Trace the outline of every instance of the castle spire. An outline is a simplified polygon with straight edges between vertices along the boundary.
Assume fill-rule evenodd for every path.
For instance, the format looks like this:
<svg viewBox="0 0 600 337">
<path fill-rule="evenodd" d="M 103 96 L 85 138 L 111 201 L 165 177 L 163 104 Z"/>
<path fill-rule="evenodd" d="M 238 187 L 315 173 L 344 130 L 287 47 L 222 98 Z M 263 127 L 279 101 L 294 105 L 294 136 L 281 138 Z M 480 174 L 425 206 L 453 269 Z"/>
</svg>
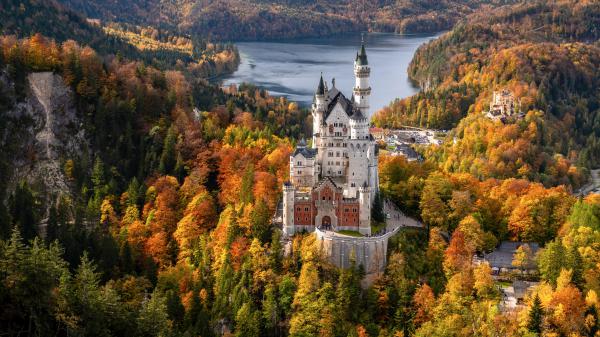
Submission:
<svg viewBox="0 0 600 337">
<path fill-rule="evenodd" d="M 361 47 L 359 52 L 357 53 L 356 60 L 357 65 L 365 66 L 368 65 L 368 61 L 365 47 L 364 40 L 364 34 L 362 34 L 361 41 Z"/>
<path fill-rule="evenodd" d="M 321 74 L 320 79 L 316 93 L 316 95 L 324 95 L 325 93 L 325 86 L 323 78 L 322 73 Z"/>
</svg>

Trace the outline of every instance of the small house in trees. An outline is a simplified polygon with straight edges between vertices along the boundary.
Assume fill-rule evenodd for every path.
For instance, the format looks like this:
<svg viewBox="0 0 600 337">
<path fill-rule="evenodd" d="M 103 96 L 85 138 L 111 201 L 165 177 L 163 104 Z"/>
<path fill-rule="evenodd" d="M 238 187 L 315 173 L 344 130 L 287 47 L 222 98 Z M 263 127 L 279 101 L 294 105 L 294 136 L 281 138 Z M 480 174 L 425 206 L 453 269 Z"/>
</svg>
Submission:
<svg viewBox="0 0 600 337">
<path fill-rule="evenodd" d="M 483 260 L 488 262 L 494 275 L 499 275 L 520 272 L 523 274 L 532 274 L 537 273 L 537 266 L 535 262 L 535 256 L 540 249 L 538 243 L 530 243 L 503 241 L 497 249 L 490 253 L 484 255 Z"/>
<path fill-rule="evenodd" d="M 492 99 L 489 110 L 485 116 L 493 120 L 499 120 L 505 122 L 511 119 L 521 118 L 523 115 L 520 111 L 520 101 L 516 100 L 514 94 L 510 91 L 506 89 L 500 91 L 494 91 Z"/>
</svg>

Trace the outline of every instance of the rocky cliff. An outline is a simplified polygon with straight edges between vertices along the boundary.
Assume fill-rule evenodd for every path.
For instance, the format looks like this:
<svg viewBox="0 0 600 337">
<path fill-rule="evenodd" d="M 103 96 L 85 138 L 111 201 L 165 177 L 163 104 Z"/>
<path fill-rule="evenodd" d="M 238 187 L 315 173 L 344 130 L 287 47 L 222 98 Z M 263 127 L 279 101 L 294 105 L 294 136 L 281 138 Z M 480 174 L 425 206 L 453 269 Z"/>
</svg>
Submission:
<svg viewBox="0 0 600 337">
<path fill-rule="evenodd" d="M 65 162 L 69 159 L 75 160 L 86 156 L 88 143 L 76 110 L 72 90 L 66 86 L 61 76 L 49 72 L 29 73 L 25 81 L 24 95 L 16 95 L 15 83 L 4 74 L 0 75 L 0 79 L 8 97 L 8 109 L 0 112 L 6 126 L 0 138 L 0 148 L 6 150 L 4 154 L 10 161 L 6 170 L 7 176 L 5 182 L 8 191 L 12 191 L 18 182 L 27 181 L 39 194 L 43 214 L 47 217 L 47 209 L 59 195 L 71 195 L 71 185 L 64 169 Z"/>
</svg>

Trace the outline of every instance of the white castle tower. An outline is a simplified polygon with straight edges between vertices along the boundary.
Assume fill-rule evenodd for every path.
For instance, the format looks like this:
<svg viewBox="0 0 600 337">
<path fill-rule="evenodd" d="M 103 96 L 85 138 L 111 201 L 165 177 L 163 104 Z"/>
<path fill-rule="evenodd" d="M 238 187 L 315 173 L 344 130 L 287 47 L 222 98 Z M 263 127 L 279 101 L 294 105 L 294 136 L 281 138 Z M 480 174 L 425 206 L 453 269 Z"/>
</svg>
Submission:
<svg viewBox="0 0 600 337">
<path fill-rule="evenodd" d="M 367 120 L 370 121 L 371 114 L 370 113 L 370 105 L 369 100 L 371 92 L 371 88 L 369 84 L 370 70 L 363 39 L 360 51 L 358 52 L 354 63 L 355 85 L 353 89 L 353 94 L 355 105 L 360 108 Z"/>
</svg>

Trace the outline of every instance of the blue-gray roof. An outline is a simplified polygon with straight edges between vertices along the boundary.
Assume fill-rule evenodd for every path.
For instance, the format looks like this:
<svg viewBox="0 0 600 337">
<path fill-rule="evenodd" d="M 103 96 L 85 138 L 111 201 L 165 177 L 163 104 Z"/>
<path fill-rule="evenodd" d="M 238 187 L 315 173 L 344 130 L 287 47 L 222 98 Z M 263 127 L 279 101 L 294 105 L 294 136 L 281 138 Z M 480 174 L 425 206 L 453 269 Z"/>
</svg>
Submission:
<svg viewBox="0 0 600 337">
<path fill-rule="evenodd" d="M 365 48 L 364 43 L 363 43 L 359 52 L 357 53 L 356 60 L 357 65 L 365 66 L 368 65 L 368 61 L 366 52 Z"/>
<path fill-rule="evenodd" d="M 317 153 L 317 149 L 309 148 L 300 146 L 296 148 L 292 156 L 294 157 L 298 154 L 302 154 L 305 158 L 314 158 Z"/>
</svg>

